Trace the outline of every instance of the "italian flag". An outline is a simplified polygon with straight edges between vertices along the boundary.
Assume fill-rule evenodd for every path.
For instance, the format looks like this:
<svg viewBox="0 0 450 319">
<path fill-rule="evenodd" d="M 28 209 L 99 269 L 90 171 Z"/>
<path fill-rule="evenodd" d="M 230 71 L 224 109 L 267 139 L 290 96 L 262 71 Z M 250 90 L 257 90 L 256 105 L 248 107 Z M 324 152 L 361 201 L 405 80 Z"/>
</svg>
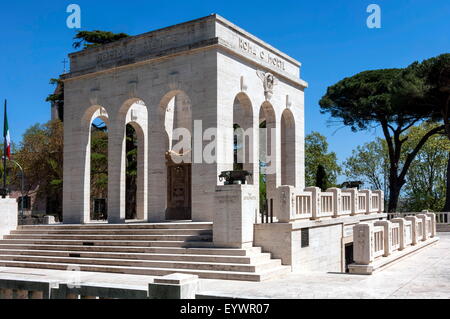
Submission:
<svg viewBox="0 0 450 319">
<path fill-rule="evenodd" d="M 4 139 L 6 155 L 9 160 L 11 159 L 11 146 L 10 135 L 7 117 L 7 103 L 5 99 L 4 119 Z"/>
</svg>

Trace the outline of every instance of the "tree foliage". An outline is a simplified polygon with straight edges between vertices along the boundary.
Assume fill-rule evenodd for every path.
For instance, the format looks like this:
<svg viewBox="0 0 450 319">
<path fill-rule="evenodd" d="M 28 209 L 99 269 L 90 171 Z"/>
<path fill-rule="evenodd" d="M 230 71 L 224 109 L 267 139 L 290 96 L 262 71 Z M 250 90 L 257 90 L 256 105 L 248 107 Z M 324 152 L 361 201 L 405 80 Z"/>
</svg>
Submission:
<svg viewBox="0 0 450 319">
<path fill-rule="evenodd" d="M 376 140 L 358 147 L 353 151 L 351 156 L 343 163 L 344 173 L 348 178 L 362 181 L 366 187 L 375 190 L 383 190 L 388 195 L 388 183 L 387 183 L 389 172 L 389 164 L 388 153 L 386 143 L 382 138 L 376 138 Z"/>
<path fill-rule="evenodd" d="M 322 165 L 318 165 L 316 173 L 316 181 L 315 186 L 320 188 L 323 191 L 325 191 L 332 186 L 330 182 L 329 183 L 328 175 L 324 166 Z"/>
<path fill-rule="evenodd" d="M 403 210 L 416 212 L 424 210 L 441 211 L 445 205 L 446 193 L 446 184 L 447 166 L 450 149 L 450 142 L 445 135 L 433 135 L 424 145 L 414 160 L 408 173 L 406 179 Z M 408 140 L 406 144 L 406 148 L 412 148 L 417 141 L 424 133 L 436 124 L 425 124 L 420 126 L 411 128 L 408 133 Z"/>
<path fill-rule="evenodd" d="M 445 187 L 447 166 L 450 143 L 444 135 L 437 134 L 430 137 L 420 150 L 411 165 L 405 178 L 405 184 L 400 196 L 399 205 L 398 209 L 402 211 L 421 211 L 425 209 L 439 211 L 443 209 L 445 198 L 446 185 Z M 385 140 L 376 137 L 375 141 L 359 146 L 344 163 L 345 175 L 351 178 L 357 178 L 363 180 L 369 188 L 387 190 L 389 189 L 389 167 L 388 152 Z M 404 154 L 401 155 L 400 163 L 404 162 L 407 154 L 411 151 L 422 137 L 424 133 L 440 124 L 425 123 L 412 127 L 401 137 L 406 140 L 404 147 Z"/>
<path fill-rule="evenodd" d="M 426 89 L 426 93 L 422 103 L 423 107 L 429 109 L 433 109 L 433 116 L 435 120 L 444 122 L 444 124 L 446 135 L 450 140 L 450 54 L 446 53 L 426 60 L 420 63 L 416 62 L 410 65 L 408 69 L 419 77 L 424 79 Z M 450 155 L 447 166 L 446 185 L 446 200 L 445 202 L 444 211 L 450 211 Z"/>
<path fill-rule="evenodd" d="M 93 30 L 95 31 L 79 31 L 74 38 L 73 48 L 77 49 L 81 47 L 88 48 L 96 47 L 117 41 L 130 36 L 124 33 L 114 33 L 107 31 Z"/>
<path fill-rule="evenodd" d="M 107 127 L 104 125 L 99 125 L 93 124 L 91 128 L 91 203 L 93 203 L 94 199 L 105 199 L 109 197 L 107 191 L 108 189 L 108 136 Z M 101 216 L 94 216 L 93 207 L 91 207 L 91 213 L 94 220 Z"/>
<path fill-rule="evenodd" d="M 14 159 L 21 164 L 24 170 L 25 180 L 25 193 L 29 196 L 36 188 L 37 192 L 37 197 L 54 203 L 54 207 L 49 207 L 52 214 L 62 217 L 62 189 L 63 167 L 63 129 L 62 122 L 55 120 L 44 124 L 37 124 L 32 126 L 24 133 L 22 141 L 14 155 Z M 17 168 L 15 172 L 10 176 L 14 177 L 12 181 L 16 189 L 20 189 L 21 180 L 18 173 Z"/>
<path fill-rule="evenodd" d="M 424 79 L 409 69 L 383 69 L 363 72 L 342 80 L 328 88 L 327 92 L 319 102 L 322 113 L 329 113 L 332 117 L 340 120 L 345 125 L 350 126 L 353 131 L 365 130 L 376 127 L 381 127 L 387 146 L 389 157 L 389 211 L 395 211 L 402 188 L 406 181 L 406 175 L 411 164 L 417 154 L 429 138 L 441 131 L 444 127 L 435 127 L 424 133 L 413 148 L 406 154 L 404 148 L 407 138 L 402 137 L 408 129 L 424 120 L 432 118 L 433 110 L 422 106 L 426 95 L 426 87 Z M 403 154 L 406 158 L 400 166 L 400 161 Z"/>
<path fill-rule="evenodd" d="M 335 152 L 329 152 L 326 137 L 317 132 L 313 132 L 305 137 L 305 180 L 306 186 L 316 186 L 316 173 L 320 164 L 328 173 L 328 180 L 331 188 L 336 184 L 337 178 L 341 171 L 340 167 L 337 163 L 337 158 Z"/>
</svg>

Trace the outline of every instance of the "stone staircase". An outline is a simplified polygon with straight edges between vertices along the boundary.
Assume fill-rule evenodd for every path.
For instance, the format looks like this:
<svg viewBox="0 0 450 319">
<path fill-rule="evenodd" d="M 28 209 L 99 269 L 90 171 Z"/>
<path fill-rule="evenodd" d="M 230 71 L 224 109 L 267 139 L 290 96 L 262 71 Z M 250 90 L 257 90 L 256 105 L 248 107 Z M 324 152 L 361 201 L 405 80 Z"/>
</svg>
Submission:
<svg viewBox="0 0 450 319">
<path fill-rule="evenodd" d="M 291 272 L 291 267 L 281 265 L 281 260 L 271 258 L 270 254 L 261 252 L 261 248 L 255 247 L 244 249 L 214 248 L 212 241 L 212 223 L 187 223 L 133 224 L 122 224 L 118 225 L 106 224 L 70 225 L 22 226 L 0 241 L 0 266 L 64 270 L 76 266 L 82 271 L 103 272 L 159 276 L 175 273 L 195 274 L 201 278 L 213 279 L 256 281 L 266 280 Z"/>
</svg>

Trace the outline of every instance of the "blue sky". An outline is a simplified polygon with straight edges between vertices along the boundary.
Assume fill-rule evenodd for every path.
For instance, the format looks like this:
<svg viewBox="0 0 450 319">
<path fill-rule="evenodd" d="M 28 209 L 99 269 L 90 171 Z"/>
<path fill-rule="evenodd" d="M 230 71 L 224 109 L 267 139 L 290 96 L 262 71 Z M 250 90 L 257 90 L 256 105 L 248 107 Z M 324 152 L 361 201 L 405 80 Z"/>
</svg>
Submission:
<svg viewBox="0 0 450 319">
<path fill-rule="evenodd" d="M 328 115 L 320 115 L 318 102 L 328 87 L 343 78 L 368 69 L 403 67 L 416 60 L 421 60 L 446 52 L 450 52 L 450 0 L 409 0 L 293 1 L 194 1 L 149 1 L 137 0 L 121 1 L 109 0 L 83 1 L 79 0 L 63 1 L 21 1 L 1 1 L 0 26 L 2 48 L 0 52 L 0 99 L 9 98 L 9 124 L 13 141 L 19 142 L 25 129 L 38 122 L 43 123 L 49 120 L 50 109 L 44 98 L 54 89 L 49 83 L 49 79 L 63 73 L 63 60 L 72 50 L 72 39 L 76 31 L 66 27 L 66 7 L 72 3 L 80 5 L 82 10 L 82 30 L 96 29 L 127 33 L 133 35 L 211 14 L 217 13 L 302 62 L 302 78 L 311 84 L 306 93 L 306 133 L 317 131 L 327 136 L 331 150 L 337 153 L 339 161 L 345 160 L 356 146 L 372 140 L 380 131 L 353 133 L 347 128 L 330 124 Z M 382 29 L 369 29 L 366 25 L 366 7 L 372 3 L 380 4 L 382 11 Z"/>
</svg>

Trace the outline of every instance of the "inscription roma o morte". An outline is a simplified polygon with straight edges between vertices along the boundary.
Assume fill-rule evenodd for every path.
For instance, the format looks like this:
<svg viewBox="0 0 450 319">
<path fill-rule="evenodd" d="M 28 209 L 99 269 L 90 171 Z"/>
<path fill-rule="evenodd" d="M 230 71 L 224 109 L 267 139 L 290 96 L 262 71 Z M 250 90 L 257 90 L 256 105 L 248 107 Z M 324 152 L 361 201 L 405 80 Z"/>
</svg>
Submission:
<svg viewBox="0 0 450 319">
<path fill-rule="evenodd" d="M 285 71 L 285 62 L 279 58 L 271 54 L 267 51 L 263 49 L 261 49 L 256 45 L 242 38 L 239 38 L 239 48 L 243 51 L 256 57 L 258 57 L 262 60 L 263 60 L 269 64 L 283 71 Z"/>
</svg>

